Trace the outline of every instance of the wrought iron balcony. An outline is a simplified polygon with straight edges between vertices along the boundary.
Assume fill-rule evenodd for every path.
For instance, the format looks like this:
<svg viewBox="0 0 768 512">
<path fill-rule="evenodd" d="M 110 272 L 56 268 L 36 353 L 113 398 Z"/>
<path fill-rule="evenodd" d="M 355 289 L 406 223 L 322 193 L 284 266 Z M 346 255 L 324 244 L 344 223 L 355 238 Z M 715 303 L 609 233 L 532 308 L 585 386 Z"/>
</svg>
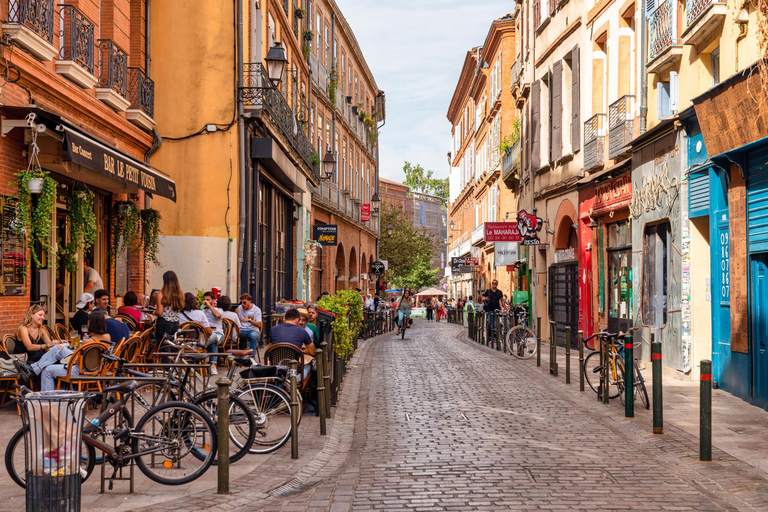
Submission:
<svg viewBox="0 0 768 512">
<path fill-rule="evenodd" d="M 128 75 L 128 99 L 131 103 L 130 108 L 141 110 L 151 118 L 153 117 L 154 97 L 154 81 L 148 78 L 140 68 L 127 67 Z"/>
<path fill-rule="evenodd" d="M 372 214 L 369 221 L 365 222 L 361 221 L 361 201 L 354 199 L 350 196 L 349 191 L 343 190 L 336 184 L 327 180 L 322 180 L 317 190 L 313 195 L 313 200 L 333 209 L 360 224 L 378 233 L 379 219 L 378 214 Z"/>
<path fill-rule="evenodd" d="M 279 131 L 288 141 L 314 175 L 316 179 L 320 178 L 319 171 L 312 163 L 313 147 L 303 127 L 305 123 L 301 123 L 280 91 L 273 87 L 265 68 L 261 63 L 245 63 L 244 68 L 243 86 L 239 91 L 239 99 L 245 107 L 264 112 L 273 120 Z"/>
<path fill-rule="evenodd" d="M 679 35 L 677 32 L 677 14 L 673 0 L 664 0 L 659 3 L 658 7 L 650 16 L 648 20 L 649 28 L 649 35 L 648 58 L 650 62 L 671 46 L 679 44 Z"/>
<path fill-rule="evenodd" d="M 716 2 L 712 0 L 686 0 L 686 25 L 690 25 L 694 23 L 706 10 L 709 6 Z"/>
<path fill-rule="evenodd" d="M 709 42 L 714 34 L 722 29 L 729 8 L 724 0 L 686 0 L 685 8 L 686 16 L 686 27 L 681 35 L 683 40 L 683 44 L 696 46 L 705 45 Z"/>
<path fill-rule="evenodd" d="M 94 24 L 80 11 L 72 5 L 60 5 L 61 20 L 60 55 L 62 60 L 75 62 L 90 73 L 94 75 Z"/>
<path fill-rule="evenodd" d="M 100 57 L 99 62 L 100 73 L 98 86 L 102 88 L 106 88 L 114 90 L 122 96 L 127 97 L 127 54 L 111 40 L 102 38 L 99 42 Z"/>
<path fill-rule="evenodd" d="M 8 24 L 19 24 L 25 26 L 40 37 L 47 41 L 49 44 L 53 44 L 54 30 L 54 7 L 53 0 L 9 0 L 8 6 L 9 10 L 8 19 Z"/>
<path fill-rule="evenodd" d="M 502 157 L 502 180 L 509 185 L 513 182 L 519 179 L 520 162 L 521 152 L 521 141 L 519 138 L 512 146 L 507 149 Z"/>
<path fill-rule="evenodd" d="M 604 165 L 605 122 L 605 114 L 597 114 L 585 121 L 584 128 L 584 164 L 583 162 L 584 171 L 588 171 L 596 169 Z"/>
<path fill-rule="evenodd" d="M 626 147 L 632 138 L 633 130 L 633 108 L 634 96 L 630 95 L 625 95 L 609 106 L 608 120 L 609 126 L 609 158 L 613 159 L 626 154 Z"/>
</svg>

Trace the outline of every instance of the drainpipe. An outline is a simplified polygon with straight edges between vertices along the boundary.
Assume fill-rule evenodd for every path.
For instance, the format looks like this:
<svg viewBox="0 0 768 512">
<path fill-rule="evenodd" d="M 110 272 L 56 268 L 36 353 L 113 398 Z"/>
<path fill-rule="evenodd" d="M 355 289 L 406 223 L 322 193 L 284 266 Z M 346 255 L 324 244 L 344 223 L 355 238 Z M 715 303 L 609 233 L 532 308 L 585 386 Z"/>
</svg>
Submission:
<svg viewBox="0 0 768 512">
<path fill-rule="evenodd" d="M 645 0 L 641 6 L 640 18 L 641 32 L 640 45 L 641 49 L 640 53 L 641 55 L 640 62 L 641 66 L 640 71 L 641 80 L 640 101 L 640 134 L 644 134 L 647 129 L 647 73 L 645 72 L 646 62 L 646 37 L 647 24 L 646 17 L 646 5 L 647 0 Z"/>
<path fill-rule="evenodd" d="M 335 146 L 336 134 L 336 116 L 337 118 L 335 103 L 331 105 L 332 113 L 333 111 L 332 122 L 332 132 L 331 149 L 334 155 L 335 163 L 334 175 L 338 177 L 338 157 Z M 335 74 L 336 65 L 336 61 L 334 49 L 335 39 L 335 28 L 336 16 L 333 12 L 332 17 L 331 40 L 330 44 L 331 58 L 331 72 Z"/>
<path fill-rule="evenodd" d="M 243 43 L 242 39 L 243 19 L 242 4 L 241 0 L 234 0 L 236 5 L 236 71 L 236 82 L 235 99 L 237 106 L 237 122 L 239 150 L 238 155 L 238 160 L 240 187 L 239 204 L 240 204 L 238 251 L 238 262 L 237 275 L 242 276 L 245 250 L 247 206 L 245 200 L 247 195 L 246 184 L 247 173 L 246 164 L 246 142 L 243 112 L 243 105 L 239 98 L 239 91 L 242 84 L 243 60 Z M 228 239 L 227 260 L 227 281 L 226 286 L 228 295 L 232 296 L 230 292 L 231 274 L 231 261 L 232 241 Z"/>
</svg>

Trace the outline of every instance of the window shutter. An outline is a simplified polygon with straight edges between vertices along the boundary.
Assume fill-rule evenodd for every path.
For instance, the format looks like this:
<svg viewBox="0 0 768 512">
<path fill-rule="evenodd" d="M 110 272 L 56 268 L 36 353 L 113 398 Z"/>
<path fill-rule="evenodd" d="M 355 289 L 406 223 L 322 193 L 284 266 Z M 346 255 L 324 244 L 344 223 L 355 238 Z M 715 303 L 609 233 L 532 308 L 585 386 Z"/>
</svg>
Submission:
<svg viewBox="0 0 768 512">
<path fill-rule="evenodd" d="M 580 150 L 581 143 L 580 98 L 580 51 L 577 45 L 572 51 L 572 111 L 571 140 L 572 152 L 575 153 Z"/>
<path fill-rule="evenodd" d="M 552 125 L 553 87 L 552 71 L 547 71 L 546 77 L 546 81 L 548 88 L 548 117 L 547 121 L 548 137 L 548 145 L 545 164 L 552 161 Z"/>
<path fill-rule="evenodd" d="M 670 87 L 669 91 L 670 101 L 670 112 L 678 112 L 678 74 L 674 71 L 670 71 Z"/>
<path fill-rule="evenodd" d="M 553 66 L 552 89 L 552 127 L 550 148 L 552 161 L 558 161 L 562 156 L 562 60 L 557 60 Z"/>
<path fill-rule="evenodd" d="M 654 11 L 655 11 L 657 4 L 656 5 L 656 0 L 646 0 L 645 4 L 646 8 L 646 14 L 649 15 Z"/>
<path fill-rule="evenodd" d="M 535 172 L 541 167 L 540 150 L 540 83 L 538 80 L 531 83 L 531 119 L 530 123 L 531 153 L 531 171 Z"/>
<path fill-rule="evenodd" d="M 657 92 L 658 96 L 658 119 L 664 119 L 670 116 L 670 82 L 658 82 Z"/>
</svg>

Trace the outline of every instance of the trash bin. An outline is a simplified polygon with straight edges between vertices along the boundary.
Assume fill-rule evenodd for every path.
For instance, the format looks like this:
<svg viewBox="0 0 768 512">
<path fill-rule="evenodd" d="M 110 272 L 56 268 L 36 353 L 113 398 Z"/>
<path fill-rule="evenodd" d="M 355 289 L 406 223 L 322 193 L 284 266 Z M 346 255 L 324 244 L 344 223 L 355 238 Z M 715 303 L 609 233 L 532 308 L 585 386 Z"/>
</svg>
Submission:
<svg viewBox="0 0 768 512">
<path fill-rule="evenodd" d="M 86 398 L 83 393 L 67 391 L 47 391 L 28 393 L 25 397 L 22 420 L 28 426 L 26 444 L 27 448 L 25 465 L 26 471 L 26 512 L 77 511 L 81 509 L 81 478 L 80 467 L 82 430 Z"/>
</svg>

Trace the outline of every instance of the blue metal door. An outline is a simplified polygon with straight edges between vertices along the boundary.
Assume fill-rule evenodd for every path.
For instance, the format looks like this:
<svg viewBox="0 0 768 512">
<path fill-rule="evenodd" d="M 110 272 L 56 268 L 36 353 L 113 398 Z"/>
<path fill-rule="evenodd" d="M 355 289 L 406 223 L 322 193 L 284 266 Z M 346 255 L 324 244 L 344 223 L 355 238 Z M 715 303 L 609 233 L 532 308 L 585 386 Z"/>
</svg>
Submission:
<svg viewBox="0 0 768 512">
<path fill-rule="evenodd" d="M 733 389 L 733 372 L 726 371 L 731 361 L 730 324 L 730 248 L 729 215 L 728 208 L 716 212 L 709 218 L 712 223 L 712 234 L 710 242 L 711 258 L 711 284 L 713 328 L 713 378 L 718 385 L 727 389 Z"/>
<path fill-rule="evenodd" d="M 751 351 L 753 359 L 754 376 L 753 391 L 754 403 L 765 408 L 768 403 L 768 354 L 765 347 L 768 342 L 768 253 L 751 254 L 752 278 L 752 322 Z"/>
</svg>

